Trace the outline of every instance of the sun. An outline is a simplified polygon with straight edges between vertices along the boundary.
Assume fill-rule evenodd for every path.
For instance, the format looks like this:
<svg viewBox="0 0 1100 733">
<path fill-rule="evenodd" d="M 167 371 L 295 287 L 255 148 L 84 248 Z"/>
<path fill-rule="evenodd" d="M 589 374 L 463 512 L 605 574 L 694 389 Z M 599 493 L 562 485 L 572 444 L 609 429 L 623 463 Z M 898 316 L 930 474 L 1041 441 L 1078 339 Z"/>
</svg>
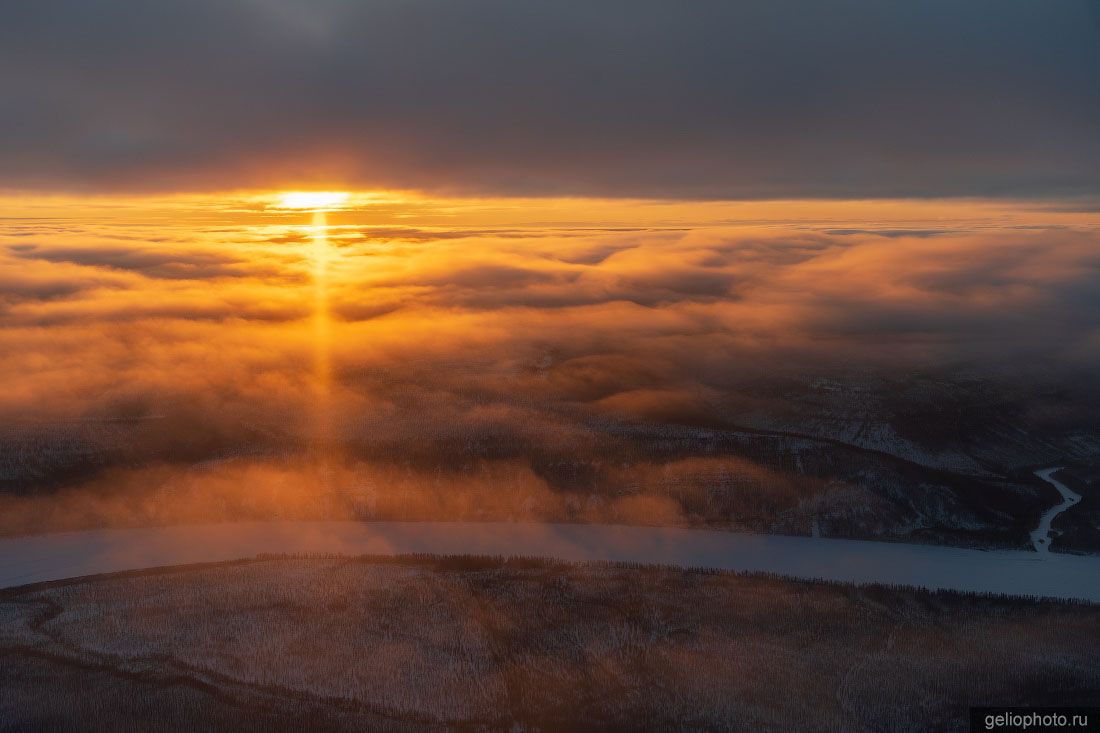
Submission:
<svg viewBox="0 0 1100 733">
<path fill-rule="evenodd" d="M 319 191 L 294 191 L 281 193 L 276 204 L 278 208 L 321 211 L 341 208 L 348 200 L 351 195 L 347 192 Z"/>
</svg>

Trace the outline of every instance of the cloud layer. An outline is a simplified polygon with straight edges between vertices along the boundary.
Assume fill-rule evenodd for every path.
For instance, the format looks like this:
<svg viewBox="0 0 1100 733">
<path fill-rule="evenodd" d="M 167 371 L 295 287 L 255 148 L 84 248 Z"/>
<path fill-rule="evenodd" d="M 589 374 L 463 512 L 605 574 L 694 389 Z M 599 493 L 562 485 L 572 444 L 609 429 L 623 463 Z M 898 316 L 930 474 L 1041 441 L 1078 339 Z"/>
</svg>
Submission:
<svg viewBox="0 0 1100 733">
<path fill-rule="evenodd" d="M 317 290 L 316 229 L 239 211 L 198 226 L 181 213 L 176 224 L 98 223 L 91 213 L 61 227 L 55 219 L 15 223 L 0 230 L 0 378 L 9 386 L 0 397 L 0 413 L 8 418 L 98 414 L 121 402 L 177 402 L 247 422 L 277 422 L 317 399 L 311 384 L 321 348 L 344 412 L 379 420 L 430 411 L 436 423 L 461 425 L 475 395 L 523 412 L 529 404 L 560 404 L 643 415 L 659 404 L 687 406 L 705 398 L 740 392 L 746 379 L 782 373 L 804 375 L 835 368 L 925 369 L 964 364 L 988 374 L 1004 366 L 1091 369 L 1100 354 L 1100 257 L 1096 226 L 1080 214 L 1015 215 L 942 207 L 942 220 L 917 222 L 903 212 L 872 227 L 796 220 L 734 226 L 720 221 L 596 229 L 552 225 L 408 227 L 359 223 L 378 215 L 363 211 L 326 230 L 324 290 Z M 639 218 L 674 218 L 667 206 L 639 207 Z M 446 218 L 460 218 L 461 203 L 441 202 L 433 207 Z"/>
<path fill-rule="evenodd" d="M 285 516 L 498 519 L 686 524 L 807 533 L 815 516 L 831 534 L 904 537 L 927 520 L 946 533 L 998 526 L 986 503 L 971 501 L 975 477 L 1096 451 L 1100 356 L 1100 232 L 1095 215 L 990 204 L 926 202 L 739 204 L 601 201 L 416 200 L 363 204 L 315 224 L 312 213 L 275 210 L 244 200 L 48 199 L 17 199 L 26 216 L 0 223 L 0 534 L 53 527 Z M 1009 503 L 997 484 L 998 511 L 1030 511 Z M 758 441 L 757 430 L 793 434 Z"/>
</svg>

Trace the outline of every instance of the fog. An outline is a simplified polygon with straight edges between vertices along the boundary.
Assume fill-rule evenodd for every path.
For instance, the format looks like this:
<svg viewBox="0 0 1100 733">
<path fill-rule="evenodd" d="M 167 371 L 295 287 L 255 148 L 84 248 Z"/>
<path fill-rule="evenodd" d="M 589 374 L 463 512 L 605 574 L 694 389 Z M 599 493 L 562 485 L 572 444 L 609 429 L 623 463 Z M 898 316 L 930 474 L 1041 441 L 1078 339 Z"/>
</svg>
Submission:
<svg viewBox="0 0 1100 733">
<path fill-rule="evenodd" d="M 0 411 L 9 462 L 29 462 L 4 513 L 8 532 L 18 528 L 277 516 L 584 520 L 683 525 L 721 509 L 702 487 L 717 474 L 739 485 L 732 503 L 742 524 L 798 507 L 823 492 L 824 482 L 734 455 L 711 455 L 704 435 L 687 448 L 654 446 L 683 436 L 637 438 L 625 426 L 717 430 L 803 411 L 790 390 L 825 378 L 878 395 L 933 379 L 986 379 L 977 421 L 1002 412 L 1027 429 L 1070 431 L 1092 426 L 1097 396 L 1087 377 L 1097 365 L 1100 261 L 1095 215 L 1016 204 L 951 204 L 887 203 L 860 208 L 775 203 L 747 211 L 745 205 L 397 198 L 333 212 L 318 226 L 309 213 L 279 211 L 256 197 L 241 194 L 181 200 L 19 201 L 27 214 L 0 227 Z M 917 443 L 952 446 L 951 430 L 966 430 L 963 404 L 949 423 L 917 425 Z M 42 509 L 36 494 L 48 490 L 68 498 Z M 843 407 L 863 421 L 861 401 Z"/>
</svg>

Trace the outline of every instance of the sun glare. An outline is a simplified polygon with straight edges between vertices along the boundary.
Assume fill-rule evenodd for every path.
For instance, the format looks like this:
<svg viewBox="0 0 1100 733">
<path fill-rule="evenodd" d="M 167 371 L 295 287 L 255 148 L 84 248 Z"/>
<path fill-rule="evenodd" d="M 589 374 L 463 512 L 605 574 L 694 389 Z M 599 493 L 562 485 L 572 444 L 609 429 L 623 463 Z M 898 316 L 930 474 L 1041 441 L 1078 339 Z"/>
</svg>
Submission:
<svg viewBox="0 0 1100 733">
<path fill-rule="evenodd" d="M 281 208 L 321 211 L 340 208 L 347 202 L 350 196 L 349 192 L 307 191 L 297 191 L 295 192 L 285 192 L 279 195 L 277 207 Z"/>
</svg>

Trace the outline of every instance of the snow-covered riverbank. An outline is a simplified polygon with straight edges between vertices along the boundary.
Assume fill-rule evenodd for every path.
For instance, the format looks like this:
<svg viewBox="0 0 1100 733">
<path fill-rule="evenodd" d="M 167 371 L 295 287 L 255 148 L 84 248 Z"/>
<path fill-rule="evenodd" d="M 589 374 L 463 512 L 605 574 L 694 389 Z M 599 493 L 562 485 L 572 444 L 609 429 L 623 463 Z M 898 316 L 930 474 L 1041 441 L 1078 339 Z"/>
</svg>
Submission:
<svg viewBox="0 0 1100 733">
<path fill-rule="evenodd" d="M 885 583 L 929 588 L 1100 601 L 1100 556 L 1076 556 L 1018 551 L 985 551 L 922 545 L 665 528 L 570 524 L 401 522 L 255 522 L 137 529 L 111 529 L 0 539 L 0 587 L 124 570 L 246 558 L 261 553 L 333 552 L 350 554 L 437 553 L 551 557 L 566 560 L 611 560 L 777 573 L 785 576 L 857 583 Z"/>
</svg>

